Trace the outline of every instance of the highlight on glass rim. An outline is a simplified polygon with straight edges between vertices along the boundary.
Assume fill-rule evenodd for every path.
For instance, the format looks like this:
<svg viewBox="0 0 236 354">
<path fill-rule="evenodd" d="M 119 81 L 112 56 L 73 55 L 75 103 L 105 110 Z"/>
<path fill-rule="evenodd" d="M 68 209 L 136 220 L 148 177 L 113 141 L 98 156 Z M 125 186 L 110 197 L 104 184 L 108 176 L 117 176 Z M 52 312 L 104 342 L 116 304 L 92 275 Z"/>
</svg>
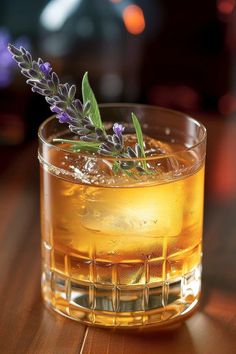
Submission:
<svg viewBox="0 0 236 354">
<path fill-rule="evenodd" d="M 202 237 L 206 130 L 199 122 L 181 113 L 157 107 L 125 104 L 98 105 L 85 72 L 82 82 L 82 101 L 76 98 L 76 86 L 61 82 L 49 63 L 40 58 L 36 61 L 26 49 L 9 44 L 8 48 L 34 92 L 44 96 L 54 115 L 39 127 L 39 154 L 41 181 L 42 276 L 42 290 L 45 304 L 64 316 L 88 324 L 109 327 L 130 328 L 160 326 L 180 321 L 193 312 L 199 301 L 201 282 Z"/>
</svg>

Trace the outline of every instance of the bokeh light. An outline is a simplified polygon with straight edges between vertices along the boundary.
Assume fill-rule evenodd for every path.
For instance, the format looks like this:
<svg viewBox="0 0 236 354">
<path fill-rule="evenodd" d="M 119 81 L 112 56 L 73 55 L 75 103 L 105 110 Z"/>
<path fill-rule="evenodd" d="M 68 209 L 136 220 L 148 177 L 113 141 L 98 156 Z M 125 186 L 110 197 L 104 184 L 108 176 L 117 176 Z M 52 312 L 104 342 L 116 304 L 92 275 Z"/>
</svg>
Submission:
<svg viewBox="0 0 236 354">
<path fill-rule="evenodd" d="M 145 27 L 145 19 L 143 11 L 140 6 L 134 5 L 129 5 L 124 9 L 123 14 L 123 20 L 126 28 L 128 32 L 134 35 L 136 35 L 140 34 L 144 31 Z"/>
<path fill-rule="evenodd" d="M 8 44 L 8 43 L 12 42 L 18 47 L 23 46 L 27 49 L 30 50 L 31 45 L 30 44 L 29 38 L 27 36 L 23 36 L 19 37 L 14 41 L 13 40 L 10 33 L 8 29 L 4 27 L 0 28 L 0 88 L 4 88 L 8 87 L 11 83 L 13 79 L 13 73 L 15 66 L 16 68 L 16 63 L 13 61 L 11 56 L 7 48 Z"/>
<path fill-rule="evenodd" d="M 236 132 L 234 123 L 228 124 L 228 128 L 217 142 L 215 145 L 215 160 L 214 177 L 211 181 L 211 185 L 210 188 L 217 197 L 224 200 L 235 198 L 236 194 L 236 182 L 235 184 L 236 176 L 235 151 L 236 145 Z"/>
<path fill-rule="evenodd" d="M 66 21 L 73 12 L 78 8 L 81 3 L 81 0 L 52 0 L 47 3 L 42 12 L 40 17 L 40 21 L 43 27 L 48 30 L 51 31 L 56 31 L 61 29 Z"/>
<path fill-rule="evenodd" d="M 122 78 L 119 74 L 115 73 L 108 73 L 104 75 L 101 77 L 100 90 L 103 96 L 107 97 L 109 99 L 115 99 L 121 95 L 123 87 L 123 83 Z"/>
<path fill-rule="evenodd" d="M 199 94 L 194 88 L 184 85 L 157 85 L 152 87 L 148 94 L 149 99 L 151 103 L 171 108 L 183 109 L 188 110 L 199 110 L 200 101 L 201 99 Z"/>
<path fill-rule="evenodd" d="M 235 0 L 218 0 L 217 3 L 217 8 L 220 13 L 224 15 L 230 15 L 233 11 L 235 7 Z"/>
<path fill-rule="evenodd" d="M 218 109 L 221 114 L 226 115 L 236 112 L 236 94 L 232 92 L 229 92 L 225 94 L 219 99 L 218 105 Z"/>
</svg>

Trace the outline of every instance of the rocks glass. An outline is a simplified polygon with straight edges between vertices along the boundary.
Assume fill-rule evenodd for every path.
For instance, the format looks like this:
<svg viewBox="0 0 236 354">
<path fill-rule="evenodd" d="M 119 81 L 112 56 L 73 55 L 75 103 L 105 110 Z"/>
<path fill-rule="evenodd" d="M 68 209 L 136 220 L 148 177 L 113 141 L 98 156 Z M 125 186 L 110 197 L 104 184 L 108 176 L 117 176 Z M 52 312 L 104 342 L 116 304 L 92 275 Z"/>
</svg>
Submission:
<svg viewBox="0 0 236 354">
<path fill-rule="evenodd" d="M 206 140 L 206 130 L 199 122 L 183 114 L 169 110 L 150 106 L 113 104 L 100 106 L 101 114 L 108 127 L 113 122 L 122 122 L 126 127 L 126 131 L 131 133 L 130 116 L 132 111 L 140 118 L 146 143 L 146 162 L 153 172 L 149 174 L 129 171 L 115 174 L 112 168 L 115 158 L 69 151 L 67 145 L 52 142 L 54 138 L 70 138 L 74 135 L 54 117 L 48 118 L 39 129 L 39 157 L 41 169 L 41 213 L 42 235 L 42 289 L 45 302 L 56 311 L 70 318 L 89 324 L 112 327 L 145 327 L 167 324 L 181 319 L 193 310 L 199 299 L 201 280 L 202 230 L 203 217 L 204 171 Z"/>
</svg>

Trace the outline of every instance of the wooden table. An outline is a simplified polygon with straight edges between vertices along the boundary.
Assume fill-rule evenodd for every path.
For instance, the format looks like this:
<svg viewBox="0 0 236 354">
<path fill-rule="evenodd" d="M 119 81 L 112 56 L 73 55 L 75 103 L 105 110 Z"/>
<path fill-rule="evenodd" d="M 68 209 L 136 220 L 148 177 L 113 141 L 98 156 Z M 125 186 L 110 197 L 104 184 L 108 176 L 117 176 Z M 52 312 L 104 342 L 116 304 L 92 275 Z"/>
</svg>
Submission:
<svg viewBox="0 0 236 354">
<path fill-rule="evenodd" d="M 206 195 L 203 272 L 203 292 L 199 310 L 181 326 L 163 331 L 155 331 L 148 333 L 106 330 L 84 326 L 49 311 L 43 305 L 40 294 L 40 240 L 38 188 L 37 143 L 29 143 L 19 148 L 1 148 L 0 155 L 1 164 L 0 205 L 0 299 L 1 306 L 0 323 L 0 354 L 72 354 L 76 353 L 87 354 L 165 354 L 232 354 L 236 352 L 236 205 L 236 122 L 231 122 L 218 117 L 206 117 L 199 115 L 208 127 L 208 154 L 206 184 Z"/>
</svg>

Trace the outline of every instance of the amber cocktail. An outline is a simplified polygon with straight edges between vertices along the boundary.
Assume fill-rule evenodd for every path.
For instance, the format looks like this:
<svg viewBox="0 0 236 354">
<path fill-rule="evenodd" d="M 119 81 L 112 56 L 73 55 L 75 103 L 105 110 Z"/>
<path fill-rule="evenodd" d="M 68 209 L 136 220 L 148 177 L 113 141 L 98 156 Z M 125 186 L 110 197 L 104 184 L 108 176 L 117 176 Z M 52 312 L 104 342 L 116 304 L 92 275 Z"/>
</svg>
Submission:
<svg viewBox="0 0 236 354">
<path fill-rule="evenodd" d="M 68 317 L 90 324 L 125 327 L 159 325 L 181 318 L 196 306 L 200 295 L 202 242 L 204 168 L 206 135 L 205 128 L 195 120 L 177 112 L 147 106 L 115 105 L 101 106 L 101 113 L 105 120 L 110 120 L 128 122 L 131 112 L 137 112 L 142 122 L 147 154 L 146 160 L 152 173 L 148 174 L 114 174 L 111 168 L 114 159 L 82 153 L 81 154 L 70 152 L 67 145 L 53 143 L 54 137 L 68 137 L 72 134 L 54 118 L 50 118 L 40 127 L 39 134 L 40 141 L 39 156 L 41 168 L 41 210 L 42 232 L 42 287 L 44 299 L 49 306 Z M 131 145 L 134 139 L 131 132 L 127 139 Z"/>
</svg>

